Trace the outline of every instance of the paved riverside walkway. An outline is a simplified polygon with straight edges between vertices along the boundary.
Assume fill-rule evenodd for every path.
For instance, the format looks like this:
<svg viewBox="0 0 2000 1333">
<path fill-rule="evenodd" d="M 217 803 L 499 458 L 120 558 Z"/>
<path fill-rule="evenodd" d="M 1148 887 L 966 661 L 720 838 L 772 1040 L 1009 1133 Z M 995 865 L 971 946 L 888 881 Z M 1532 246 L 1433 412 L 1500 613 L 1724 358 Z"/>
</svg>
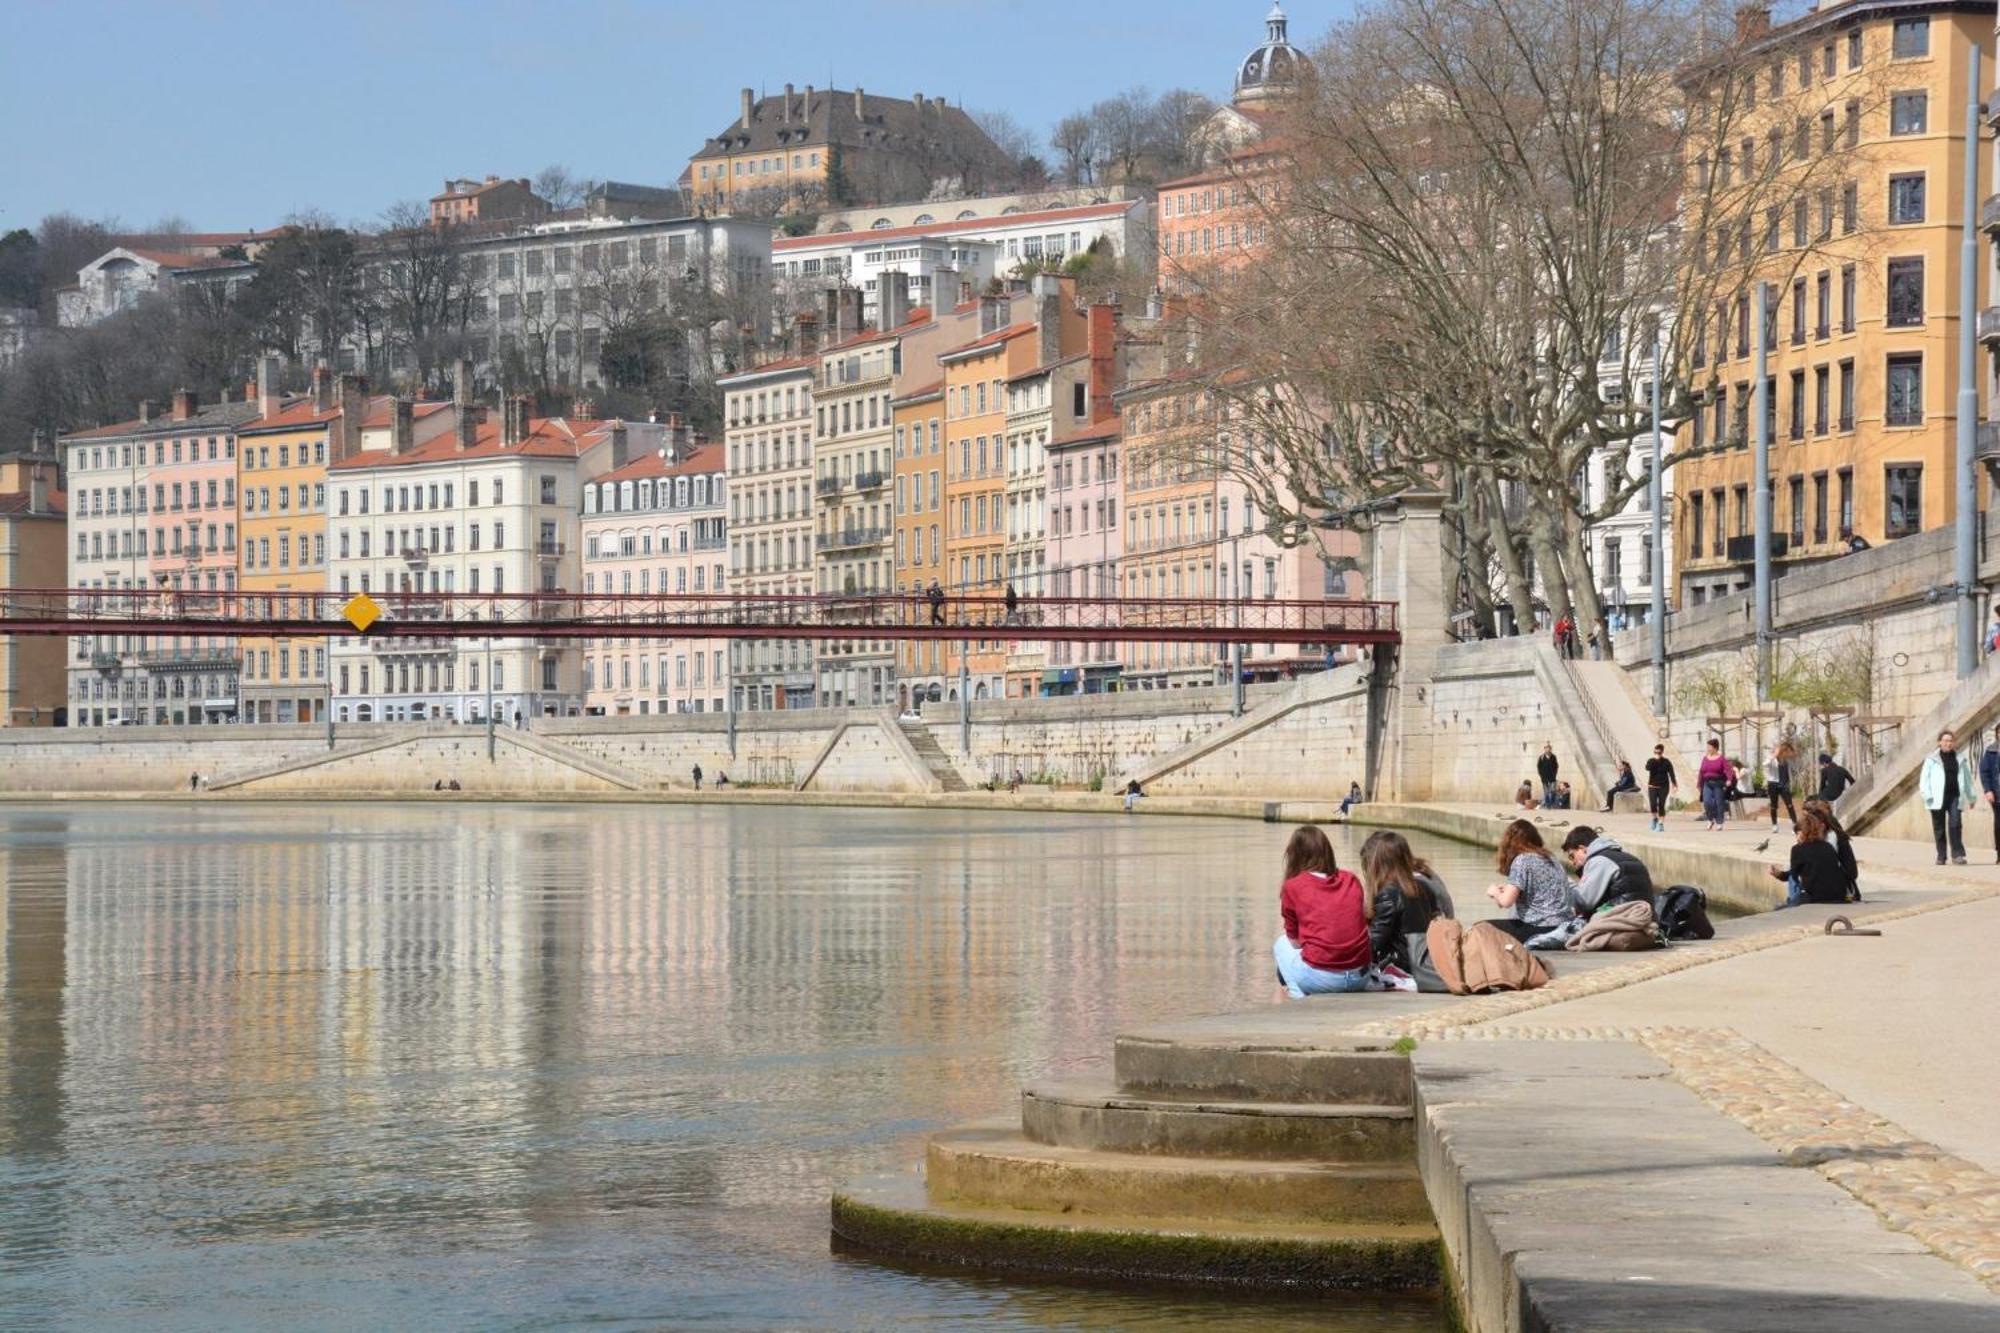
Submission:
<svg viewBox="0 0 2000 1333">
<path fill-rule="evenodd" d="M 1557 957 L 1557 982 L 1542 991 L 1459 1002 L 1404 1024 L 1419 1040 L 1628 1042 L 1644 1048 L 1697 1097 L 1750 1131 L 1792 1165 L 1810 1167 L 1867 1207 L 1890 1229 L 1907 1233 L 2000 1293 L 2000 1043 L 1989 1023 L 2000 1007 L 2000 970 L 1992 966 L 1991 945 L 2000 939 L 2000 868 L 1976 855 L 1991 820 L 1979 818 L 1970 865 L 1937 867 L 1929 845 L 1874 838 L 1857 839 L 1865 902 L 1849 908 L 1803 907 L 1729 922 L 1716 941 L 1615 962 Z M 1572 823 L 1588 823 L 1655 861 L 1707 866 L 1717 881 L 1743 882 L 1758 865 L 1783 863 L 1791 838 L 1788 821 L 1773 836 L 1768 821 L 1753 817 L 1712 833 L 1684 814 L 1669 817 L 1667 833 L 1649 833 L 1645 816 L 1584 811 L 1541 813 L 1549 841 Z M 1426 807 L 1498 829 L 1515 815 L 1497 805 Z M 1839 911 L 1880 937 L 1827 938 L 1821 924 Z"/>
</svg>

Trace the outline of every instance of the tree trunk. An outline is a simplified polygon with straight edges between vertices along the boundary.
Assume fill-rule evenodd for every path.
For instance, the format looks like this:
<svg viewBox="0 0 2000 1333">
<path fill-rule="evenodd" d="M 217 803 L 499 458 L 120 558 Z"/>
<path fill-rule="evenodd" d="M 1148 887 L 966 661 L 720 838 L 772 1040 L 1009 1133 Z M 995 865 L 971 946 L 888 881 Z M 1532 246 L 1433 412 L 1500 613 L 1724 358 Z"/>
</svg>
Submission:
<svg viewBox="0 0 2000 1333">
<path fill-rule="evenodd" d="M 1534 604 L 1532 589 L 1507 522 L 1500 487 L 1490 471 L 1477 472 L 1477 483 L 1493 555 L 1499 561 L 1508 601 L 1513 612 L 1514 634 L 1532 633 L 1535 626 Z"/>
<path fill-rule="evenodd" d="M 1579 640 L 1585 639 L 1594 631 L 1607 657 L 1610 649 L 1609 629 L 1588 558 L 1583 520 L 1572 507 L 1563 509 L 1562 527 L 1563 557 L 1570 587 L 1574 595 Z"/>
<path fill-rule="evenodd" d="M 1530 546 L 1541 581 L 1543 597 L 1553 621 L 1571 615 L 1573 609 L 1567 575 L 1559 556 L 1559 520 L 1545 507 L 1531 518 Z"/>
</svg>

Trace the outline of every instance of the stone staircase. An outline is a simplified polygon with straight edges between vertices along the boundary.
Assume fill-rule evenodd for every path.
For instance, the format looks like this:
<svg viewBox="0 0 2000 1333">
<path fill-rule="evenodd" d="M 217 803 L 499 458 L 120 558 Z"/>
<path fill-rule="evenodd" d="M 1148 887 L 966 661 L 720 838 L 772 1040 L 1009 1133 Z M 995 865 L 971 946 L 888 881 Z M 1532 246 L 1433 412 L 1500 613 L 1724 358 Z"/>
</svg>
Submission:
<svg viewBox="0 0 2000 1333">
<path fill-rule="evenodd" d="M 836 1240 L 857 1251 L 901 1259 L 1023 1273 L 1132 1280 L 1386 1289 L 1430 1288 L 1438 1283 L 1438 1238 L 1416 1162 L 1416 1120 L 1409 1058 L 1382 1040 L 1330 1035 L 1295 1041 L 1209 1028 L 1199 1023 L 1118 1038 L 1111 1070 L 1098 1077 L 1030 1085 L 1022 1090 L 1018 1119 L 985 1122 L 937 1135 L 929 1142 L 923 1171 L 862 1182 L 834 1196 L 831 1222 Z"/>
<path fill-rule="evenodd" d="M 921 723 L 898 722 L 897 726 L 919 758 L 936 780 L 939 790 L 946 792 L 963 792 L 970 789 L 956 767 L 937 742 L 931 728 Z"/>
</svg>

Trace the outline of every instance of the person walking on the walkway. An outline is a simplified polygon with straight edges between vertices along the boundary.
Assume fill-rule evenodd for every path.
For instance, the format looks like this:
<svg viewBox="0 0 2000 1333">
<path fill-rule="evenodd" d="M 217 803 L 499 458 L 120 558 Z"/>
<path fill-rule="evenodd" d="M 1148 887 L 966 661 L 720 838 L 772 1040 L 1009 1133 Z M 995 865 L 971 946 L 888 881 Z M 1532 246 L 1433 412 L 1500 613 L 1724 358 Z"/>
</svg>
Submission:
<svg viewBox="0 0 2000 1333">
<path fill-rule="evenodd" d="M 2000 727 L 1995 727 L 1994 739 L 1981 756 L 1979 768 L 1979 777 L 1983 800 L 1987 803 L 1992 815 L 1995 842 L 1996 862 L 2000 864 Z"/>
<path fill-rule="evenodd" d="M 1007 622 L 1012 623 L 1015 619 L 1018 607 L 1019 597 L 1015 587 L 1010 580 L 1005 586 L 1004 595 L 1005 618 Z"/>
<path fill-rule="evenodd" d="M 694 789 L 698 791 L 702 789 L 703 776 L 703 771 L 698 762 L 692 766 L 692 778 Z"/>
<path fill-rule="evenodd" d="M 1855 781 L 1853 775 L 1835 761 L 1829 752 L 1822 752 L 1818 755 L 1819 775 L 1818 799 L 1824 800 L 1830 805 L 1834 804 Z"/>
<path fill-rule="evenodd" d="M 1536 771 L 1542 785 L 1542 804 L 1544 808 L 1553 808 L 1557 795 L 1557 781 L 1559 770 L 1559 763 L 1550 744 L 1546 743 L 1536 762 Z"/>
<path fill-rule="evenodd" d="M 1619 764 L 1619 770 L 1616 780 L 1606 791 L 1604 804 L 1601 812 L 1608 813 L 1612 811 L 1615 795 L 1624 792 L 1636 792 L 1638 788 L 1635 775 L 1629 762 L 1621 760 Z"/>
<path fill-rule="evenodd" d="M 1726 813 L 1726 794 L 1731 781 L 1729 764 L 1722 755 L 1719 740 L 1711 738 L 1706 744 L 1706 752 L 1698 767 L 1697 779 L 1707 831 L 1715 831 L 1721 829 Z"/>
<path fill-rule="evenodd" d="M 945 626 L 945 598 L 943 590 L 937 579 L 933 578 L 926 589 L 925 595 L 929 605 L 931 626 Z"/>
<path fill-rule="evenodd" d="M 1780 741 L 1765 766 L 1765 784 L 1769 805 L 1769 817 L 1772 830 L 1777 829 L 1777 814 L 1780 801 L 1784 804 L 1789 818 L 1796 823 L 1798 815 L 1793 799 L 1795 749 L 1790 741 Z"/>
<path fill-rule="evenodd" d="M 1677 789 L 1677 775 L 1671 760 L 1665 756 L 1663 744 L 1656 744 L 1651 758 L 1646 761 L 1648 807 L 1650 815 L 1649 831 L 1665 832 L 1664 819 L 1669 792 Z"/>
<path fill-rule="evenodd" d="M 1924 805 L 1929 812 L 1933 829 L 1937 865 L 1945 864 L 1948 851 L 1953 864 L 1964 865 L 1967 860 L 1963 839 L 1962 814 L 1975 800 L 1971 766 L 1965 756 L 1956 750 L 1954 733 L 1946 729 L 1939 734 L 1937 747 L 1924 761 L 1920 775 L 1919 788 Z"/>
</svg>

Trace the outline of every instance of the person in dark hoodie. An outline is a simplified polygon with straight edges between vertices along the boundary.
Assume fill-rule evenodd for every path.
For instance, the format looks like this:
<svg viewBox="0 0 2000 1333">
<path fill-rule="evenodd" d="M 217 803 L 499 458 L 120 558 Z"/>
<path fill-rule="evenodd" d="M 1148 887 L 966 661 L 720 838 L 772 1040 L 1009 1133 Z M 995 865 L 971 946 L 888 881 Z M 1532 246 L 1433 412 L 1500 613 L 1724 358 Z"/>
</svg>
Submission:
<svg viewBox="0 0 2000 1333">
<path fill-rule="evenodd" d="M 1368 836 L 1361 849 L 1363 875 L 1373 899 L 1369 929 L 1370 943 L 1376 966 L 1394 965 L 1413 977 L 1419 991 L 1443 993 L 1449 990 L 1430 961 L 1426 933 L 1433 919 L 1455 917 L 1454 905 L 1443 883 L 1429 864 L 1415 857 L 1405 836 L 1393 831 L 1379 830 Z"/>
<path fill-rule="evenodd" d="M 1338 867 L 1330 841 L 1315 825 L 1303 825 L 1294 832 L 1286 847 L 1280 905 L 1283 929 L 1272 946 L 1279 976 L 1291 998 L 1303 998 L 1308 994 L 1350 992 L 1366 989 L 1373 961 L 1362 883 L 1355 875 Z"/>
<path fill-rule="evenodd" d="M 1650 906 L 1653 900 L 1653 889 L 1649 871 L 1640 859 L 1624 850 L 1618 842 L 1586 825 L 1577 825 L 1564 838 L 1562 849 L 1571 866 L 1581 877 L 1572 891 L 1579 912 L 1586 917 L 1628 901 L 1644 901 Z"/>
</svg>

